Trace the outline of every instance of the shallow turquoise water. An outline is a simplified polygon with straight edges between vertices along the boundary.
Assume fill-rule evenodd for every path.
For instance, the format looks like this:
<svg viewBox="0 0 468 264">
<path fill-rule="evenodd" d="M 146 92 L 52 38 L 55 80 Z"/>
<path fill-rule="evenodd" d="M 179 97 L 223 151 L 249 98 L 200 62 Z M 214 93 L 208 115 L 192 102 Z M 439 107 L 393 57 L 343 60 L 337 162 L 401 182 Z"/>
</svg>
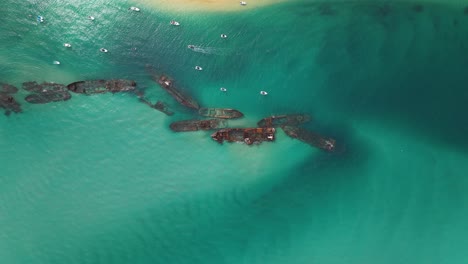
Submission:
<svg viewBox="0 0 468 264">
<path fill-rule="evenodd" d="M 0 80 L 20 86 L 22 82 L 32 80 L 66 83 L 93 78 L 134 78 L 152 101 L 165 100 L 177 113 L 171 118 L 142 104 L 131 94 L 87 96 L 74 95 L 70 101 L 43 105 L 31 105 L 21 99 L 27 94 L 23 90 L 15 97 L 22 103 L 23 113 L 0 118 L 0 263 L 435 263 L 462 263 L 466 260 L 468 209 L 467 180 L 468 123 L 464 121 L 468 100 L 465 53 L 468 43 L 468 17 L 459 6 L 425 4 L 419 13 L 412 4 L 339 3 L 327 5 L 302 1 L 240 12 L 219 14 L 165 13 L 143 7 L 141 13 L 131 13 L 124 2 L 91 2 L 31 1 L 26 3 L 15 3 L 16 9 L 1 9 L 0 50 Z M 345 153 L 327 154 L 288 138 L 279 130 L 276 142 L 250 147 L 240 144 L 216 145 L 205 132 L 174 134 L 167 128 L 170 122 L 191 117 L 193 113 L 184 109 L 152 82 L 145 70 L 145 64 L 155 65 L 171 75 L 204 106 L 234 107 L 245 113 L 245 119 L 230 122 L 230 126 L 252 126 L 265 115 L 307 111 L 315 120 L 307 127 L 336 138 L 346 149 Z M 185 47 L 189 44 L 201 46 L 203 52 L 193 52 Z M 182 23 L 177 29 L 168 24 L 172 18 Z M 45 24 L 36 24 L 36 15 L 45 16 Z M 259 96 L 260 89 L 269 91 L 268 97 Z M 109 54 L 99 53 L 99 47 L 107 47 Z M 194 65 L 202 65 L 203 72 L 193 70 Z M 65 42 L 73 43 L 72 49 L 63 48 Z M 221 93 L 218 87 L 227 87 L 228 93 Z M 86 19 L 89 14 L 97 18 L 92 22 Z M 53 60 L 60 60 L 62 65 L 52 65 Z M 227 39 L 219 38 L 222 33 L 229 34 Z"/>
</svg>

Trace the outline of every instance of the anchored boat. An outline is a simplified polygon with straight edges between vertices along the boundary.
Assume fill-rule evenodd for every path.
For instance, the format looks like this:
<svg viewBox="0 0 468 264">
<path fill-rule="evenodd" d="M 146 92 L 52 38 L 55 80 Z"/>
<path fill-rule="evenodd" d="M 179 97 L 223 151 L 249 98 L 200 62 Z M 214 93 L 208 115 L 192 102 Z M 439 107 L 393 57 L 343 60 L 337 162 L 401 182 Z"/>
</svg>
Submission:
<svg viewBox="0 0 468 264">
<path fill-rule="evenodd" d="M 225 127 L 227 125 L 225 120 L 215 119 L 208 119 L 206 120 L 191 120 L 177 121 L 170 124 L 170 128 L 174 131 L 177 132 L 194 131 L 203 130 L 210 130 L 217 129 Z"/>
<path fill-rule="evenodd" d="M 80 81 L 72 83 L 67 86 L 68 90 L 76 93 L 91 94 L 101 93 L 112 92 L 112 93 L 119 92 L 131 91 L 136 89 L 136 82 L 132 80 L 118 79 L 112 80 L 96 80 Z"/>
<path fill-rule="evenodd" d="M 199 110 L 199 114 L 203 116 L 219 118 L 228 119 L 239 118 L 243 116 L 243 115 L 244 114 L 239 111 L 234 109 L 222 108 L 200 108 Z"/>
<path fill-rule="evenodd" d="M 234 142 L 243 142 L 249 145 L 254 144 L 258 144 L 264 141 L 274 141 L 275 137 L 275 128 L 271 127 L 265 128 L 236 128 L 222 129 L 216 132 L 211 135 L 212 139 L 220 143 L 223 143 L 223 141 Z"/>
<path fill-rule="evenodd" d="M 316 133 L 303 128 L 292 126 L 282 126 L 283 131 L 292 138 L 298 139 L 310 145 L 321 149 L 329 152 L 334 151 L 336 142 L 333 138 L 326 138 Z"/>
<path fill-rule="evenodd" d="M 296 126 L 303 123 L 309 122 L 311 119 L 310 115 L 304 114 L 284 114 L 286 115 L 269 116 L 271 117 L 264 118 L 257 123 L 259 127 L 268 127 L 287 126 Z"/>
</svg>

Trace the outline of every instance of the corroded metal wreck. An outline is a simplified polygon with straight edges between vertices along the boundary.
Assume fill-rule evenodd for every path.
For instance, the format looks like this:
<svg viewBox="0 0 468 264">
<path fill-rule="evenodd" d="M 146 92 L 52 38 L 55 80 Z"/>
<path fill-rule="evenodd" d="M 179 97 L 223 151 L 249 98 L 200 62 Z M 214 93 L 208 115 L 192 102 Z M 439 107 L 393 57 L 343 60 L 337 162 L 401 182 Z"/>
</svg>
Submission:
<svg viewBox="0 0 468 264">
<path fill-rule="evenodd" d="M 110 80 L 91 80 L 74 82 L 67 85 L 68 90 L 77 93 L 88 94 L 94 94 L 110 92 L 114 93 L 121 92 L 132 91 L 136 89 L 136 82 L 132 80 L 120 79 L 114 79 Z"/>
<path fill-rule="evenodd" d="M 225 120 L 215 119 L 208 119 L 206 120 L 191 120 L 177 121 L 170 124 L 170 127 L 173 131 L 178 132 L 196 131 L 201 130 L 212 130 L 226 127 L 227 125 L 226 121 Z"/>
<path fill-rule="evenodd" d="M 172 96 L 180 103 L 185 106 L 189 108 L 195 109 L 199 109 L 199 105 L 197 101 L 182 92 L 177 88 L 175 86 L 172 79 L 165 75 L 161 75 L 157 80 L 158 84 Z"/>
<path fill-rule="evenodd" d="M 57 83 L 52 82 L 48 82 L 38 83 L 35 81 L 31 81 L 27 82 L 24 82 L 22 85 L 23 89 L 28 91 L 37 93 L 44 92 L 65 91 L 67 91 L 67 87 L 65 85 Z"/>
<path fill-rule="evenodd" d="M 3 108 L 5 111 L 5 115 L 9 116 L 12 113 L 10 112 L 18 113 L 22 112 L 20 104 L 14 99 L 14 97 L 7 93 L 0 93 L 0 108 Z"/>
<path fill-rule="evenodd" d="M 264 141 L 275 141 L 275 128 L 271 127 L 267 127 L 265 128 L 236 128 L 222 129 L 217 131 L 211 135 L 212 139 L 220 143 L 223 143 L 223 141 L 234 142 L 243 142 L 249 145 L 254 144 L 258 144 Z"/>
<path fill-rule="evenodd" d="M 25 97 L 25 100 L 30 103 L 37 104 L 43 104 L 52 102 L 65 101 L 70 99 L 71 98 L 71 94 L 67 91 L 47 91 L 43 92 L 31 94 Z"/>
<path fill-rule="evenodd" d="M 327 151 L 334 151 L 336 142 L 333 138 L 326 138 L 316 133 L 303 128 L 292 126 L 282 126 L 283 131 L 292 138 L 298 139 L 310 145 L 321 149 Z"/>
<path fill-rule="evenodd" d="M 18 90 L 18 88 L 12 85 L 5 83 L 0 83 L 0 93 L 4 93 L 13 94 L 17 92 Z"/>
<path fill-rule="evenodd" d="M 239 111 L 234 109 L 224 108 L 200 108 L 198 113 L 203 116 L 227 119 L 239 118 L 243 116 L 243 115 L 244 114 Z"/>
<path fill-rule="evenodd" d="M 310 115 L 304 114 L 286 114 L 284 115 L 276 115 L 265 118 L 264 118 L 257 123 L 259 127 L 266 127 L 289 126 L 296 126 L 310 121 L 311 119 Z"/>
<path fill-rule="evenodd" d="M 144 103 L 151 107 L 152 108 L 164 113 L 169 116 L 171 116 L 175 113 L 174 112 L 170 110 L 168 106 L 163 102 L 162 101 L 158 101 L 154 104 L 153 104 L 149 101 L 146 99 L 141 97 L 140 99 L 139 97 L 139 101 Z"/>
</svg>

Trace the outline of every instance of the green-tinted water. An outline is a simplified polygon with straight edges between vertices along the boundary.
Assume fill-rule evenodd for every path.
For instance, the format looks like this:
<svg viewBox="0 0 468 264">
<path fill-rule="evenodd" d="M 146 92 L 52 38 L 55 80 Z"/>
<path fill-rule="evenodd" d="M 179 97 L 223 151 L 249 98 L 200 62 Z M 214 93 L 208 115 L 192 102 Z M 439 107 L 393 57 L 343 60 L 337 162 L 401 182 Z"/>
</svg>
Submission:
<svg viewBox="0 0 468 264">
<path fill-rule="evenodd" d="M 131 94 L 84 96 L 73 94 L 71 101 L 42 105 L 31 105 L 22 100 L 27 92 L 21 90 L 15 97 L 22 103 L 23 113 L 0 118 L 0 263 L 427 263 L 464 263 L 468 258 L 464 230 L 468 229 L 467 178 L 468 122 L 464 122 L 468 98 L 466 73 L 468 64 L 463 56 L 468 44 L 468 18 L 461 7 L 427 4 L 420 10 L 412 4 L 339 3 L 325 4 L 301 1 L 235 13 L 211 14 L 193 13 L 169 14 L 143 8 L 140 13 L 130 12 L 126 3 L 97 1 L 89 2 L 34 1 L 18 3 L 9 0 L 0 13 L 2 27 L 0 31 L 0 80 L 20 87 L 22 82 L 32 80 L 64 83 L 95 78 L 134 78 L 152 101 L 165 100 L 177 114 L 170 118 L 142 104 Z M 234 107 L 244 112 L 246 118 L 230 122 L 230 126 L 254 126 L 257 120 L 267 115 L 294 112 L 309 112 L 315 120 L 307 127 L 336 138 L 346 149 L 343 153 L 327 154 L 287 137 L 279 130 L 276 142 L 249 147 L 242 144 L 215 144 L 208 132 L 174 133 L 168 129 L 169 122 L 194 117 L 153 82 L 145 71 L 145 64 L 152 64 L 168 73 L 204 106 Z M 170 27 L 171 18 L 181 22 L 181 27 Z M 190 44 L 200 46 L 196 53 L 186 47 Z M 37 14 L 45 17 L 45 23 L 36 23 Z M 70 50 L 62 46 L 66 41 L 74 45 Z M 259 95 L 260 89 L 270 92 L 266 97 Z M 194 71 L 194 65 L 203 66 L 203 71 Z M 110 51 L 105 54 L 98 51 L 102 46 Z M 218 87 L 227 87 L 228 93 L 220 92 Z M 86 18 L 90 15 L 97 17 L 93 22 Z M 52 65 L 58 59 L 62 65 Z"/>
</svg>

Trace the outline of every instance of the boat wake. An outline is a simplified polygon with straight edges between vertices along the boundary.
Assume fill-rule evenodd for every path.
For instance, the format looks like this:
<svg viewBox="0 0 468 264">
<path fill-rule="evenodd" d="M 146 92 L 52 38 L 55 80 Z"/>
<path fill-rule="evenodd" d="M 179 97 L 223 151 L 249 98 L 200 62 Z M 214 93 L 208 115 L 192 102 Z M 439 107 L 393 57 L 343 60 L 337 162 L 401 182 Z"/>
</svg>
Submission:
<svg viewBox="0 0 468 264">
<path fill-rule="evenodd" d="M 191 45 L 189 45 L 188 48 L 195 52 L 207 54 L 218 55 L 225 55 L 229 53 L 229 49 L 225 48 L 207 47 Z"/>
</svg>

